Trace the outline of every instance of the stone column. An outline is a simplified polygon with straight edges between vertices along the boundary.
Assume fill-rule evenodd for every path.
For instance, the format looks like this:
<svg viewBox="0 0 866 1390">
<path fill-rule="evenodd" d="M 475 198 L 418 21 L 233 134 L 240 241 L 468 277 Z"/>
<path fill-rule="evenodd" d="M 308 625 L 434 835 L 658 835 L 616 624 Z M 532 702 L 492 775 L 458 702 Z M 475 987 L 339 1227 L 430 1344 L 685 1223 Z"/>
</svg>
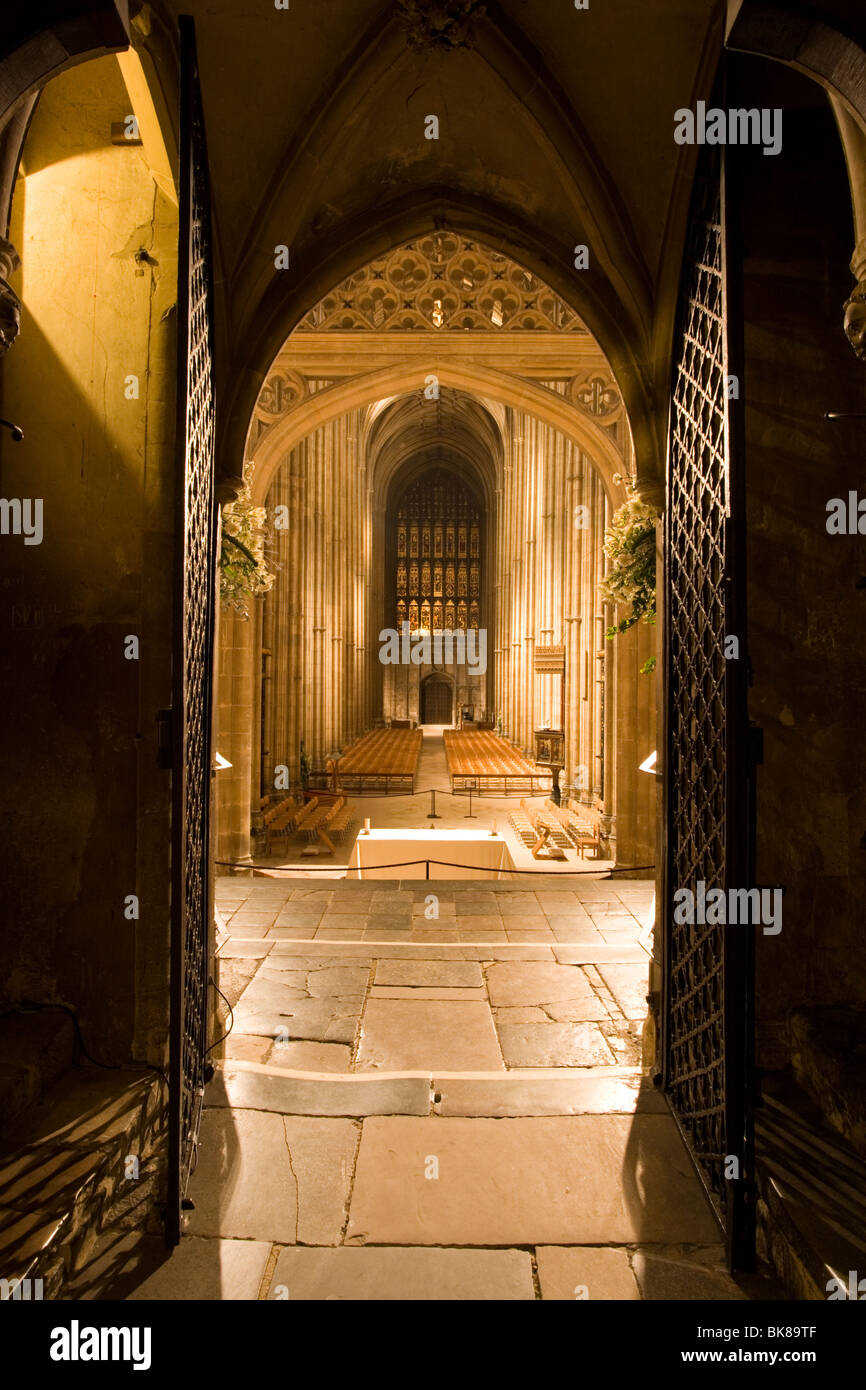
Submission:
<svg viewBox="0 0 866 1390">
<path fill-rule="evenodd" d="M 217 750 L 232 766 L 216 774 L 217 859 L 244 863 L 250 861 L 250 788 L 253 722 L 251 698 L 253 679 L 254 635 L 253 622 L 223 607 L 219 622 L 219 645 L 216 690 L 218 742 Z"/>
</svg>

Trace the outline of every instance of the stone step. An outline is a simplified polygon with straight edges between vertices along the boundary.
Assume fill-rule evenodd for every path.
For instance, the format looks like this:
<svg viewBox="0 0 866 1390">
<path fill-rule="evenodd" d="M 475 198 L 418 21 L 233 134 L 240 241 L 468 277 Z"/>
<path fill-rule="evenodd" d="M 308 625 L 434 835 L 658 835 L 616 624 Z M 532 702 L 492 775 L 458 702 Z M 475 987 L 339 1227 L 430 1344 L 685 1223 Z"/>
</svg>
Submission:
<svg viewBox="0 0 866 1390">
<path fill-rule="evenodd" d="M 205 1094 L 206 1107 L 262 1110 L 284 1114 L 359 1118 L 375 1115 L 422 1115 L 506 1117 L 596 1114 L 668 1113 L 664 1099 L 638 1067 L 542 1068 L 500 1072 L 409 1071 L 341 1074 L 304 1072 L 255 1062 L 233 1061 L 222 1064 Z"/>
<path fill-rule="evenodd" d="M 0 1271 L 6 1280 L 42 1279 L 44 1298 L 63 1297 L 67 1281 L 82 1267 L 101 1232 L 115 1220 L 124 1220 L 144 1191 L 154 1203 L 160 1186 L 159 1164 L 152 1160 L 164 1122 L 161 1080 L 151 1073 L 76 1068 L 46 1094 L 41 1103 L 28 1112 L 26 1130 L 0 1156 L 0 1189 L 4 1194 L 0 1219 Z M 138 1177 L 131 1176 L 131 1158 L 139 1160 Z"/>
<path fill-rule="evenodd" d="M 557 961 L 562 964 L 649 963 L 649 953 L 638 943 L 629 944 L 591 943 L 586 945 L 553 943 L 415 942 L 380 940 L 344 941 L 316 940 L 236 941 L 220 955 L 228 959 L 292 956 L 330 956 L 344 958 L 413 958 L 429 960 L 520 960 Z"/>
</svg>

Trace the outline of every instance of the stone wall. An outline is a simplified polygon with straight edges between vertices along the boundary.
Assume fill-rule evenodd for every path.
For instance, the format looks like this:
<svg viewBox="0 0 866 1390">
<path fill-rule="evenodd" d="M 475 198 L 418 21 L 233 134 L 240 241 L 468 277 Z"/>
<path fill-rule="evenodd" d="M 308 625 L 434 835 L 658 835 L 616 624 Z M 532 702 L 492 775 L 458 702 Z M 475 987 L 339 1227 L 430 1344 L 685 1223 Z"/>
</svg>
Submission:
<svg viewBox="0 0 866 1390">
<path fill-rule="evenodd" d="M 866 727 L 863 717 L 866 663 L 862 638 L 865 558 L 863 536 L 827 534 L 827 501 L 863 487 L 864 420 L 825 420 L 826 411 L 863 412 L 866 374 L 842 334 L 842 305 L 852 285 L 847 263 L 854 243 L 849 195 L 839 136 L 821 90 L 782 68 L 756 62 L 746 64 L 746 104 L 784 107 L 784 150 L 772 160 L 752 151 L 744 158 L 746 379 L 744 384 L 748 502 L 749 636 L 753 676 L 749 713 L 764 730 L 764 762 L 758 773 L 757 880 L 763 885 L 785 885 L 782 935 L 757 938 L 757 1027 L 759 1064 L 775 1068 L 791 1060 L 795 1044 L 793 1024 L 798 1012 L 827 1006 L 862 1015 L 866 1001 L 866 959 L 862 950 L 863 904 L 866 885 Z M 802 1078 L 822 1092 L 819 1059 L 802 1047 L 796 1060 Z"/>
<path fill-rule="evenodd" d="M 177 211 L 155 185 L 140 147 L 111 145 L 111 123 L 123 121 L 131 107 L 114 57 L 73 69 L 47 85 L 32 120 L 15 193 L 10 236 L 22 255 L 14 285 L 24 305 L 21 335 L 2 364 L 2 415 L 22 426 L 23 444 L 0 436 L 3 497 L 43 499 L 43 543 L 26 547 L 21 536 L 0 537 L 5 830 L 3 840 L 4 926 L 0 942 L 0 977 L 5 1001 L 65 1002 L 78 1013 L 86 1045 L 99 1060 L 164 1057 L 168 993 L 170 778 L 157 764 L 156 713 L 170 703 L 174 390 Z M 138 920 L 124 914 L 130 894 L 138 897 Z M 129 636 L 139 640 L 139 659 L 127 659 Z"/>
</svg>

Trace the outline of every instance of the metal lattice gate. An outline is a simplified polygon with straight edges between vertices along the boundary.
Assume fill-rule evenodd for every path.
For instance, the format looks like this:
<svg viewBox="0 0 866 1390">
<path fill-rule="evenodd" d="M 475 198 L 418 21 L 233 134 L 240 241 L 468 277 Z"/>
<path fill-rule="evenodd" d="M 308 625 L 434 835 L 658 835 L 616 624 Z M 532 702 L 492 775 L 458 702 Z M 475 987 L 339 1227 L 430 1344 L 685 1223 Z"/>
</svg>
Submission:
<svg viewBox="0 0 866 1390">
<path fill-rule="evenodd" d="M 751 1143 L 748 1092 L 750 1074 L 751 928 L 701 921 L 701 891 L 749 886 L 749 827 L 746 761 L 744 578 L 740 563 L 741 502 L 737 458 L 739 376 L 731 372 L 730 352 L 740 360 L 731 330 L 722 152 L 709 148 L 702 158 L 695 187 L 681 287 L 669 426 L 666 532 L 666 649 L 667 727 L 666 772 L 667 832 L 663 1080 L 673 1111 L 726 1235 L 730 1263 L 741 1268 L 751 1264 Z M 695 910 L 687 912 L 673 896 L 679 888 L 692 891 Z"/>
<path fill-rule="evenodd" d="M 192 20 L 180 19 L 181 77 L 178 303 L 178 357 L 175 621 L 172 722 L 172 915 L 168 1239 L 175 1243 L 180 1237 L 182 1204 L 195 1150 L 203 1093 L 207 1041 L 209 944 L 211 917 L 209 874 L 209 821 L 216 545 L 214 489 L 214 413 L 210 200 L 206 146 Z"/>
</svg>

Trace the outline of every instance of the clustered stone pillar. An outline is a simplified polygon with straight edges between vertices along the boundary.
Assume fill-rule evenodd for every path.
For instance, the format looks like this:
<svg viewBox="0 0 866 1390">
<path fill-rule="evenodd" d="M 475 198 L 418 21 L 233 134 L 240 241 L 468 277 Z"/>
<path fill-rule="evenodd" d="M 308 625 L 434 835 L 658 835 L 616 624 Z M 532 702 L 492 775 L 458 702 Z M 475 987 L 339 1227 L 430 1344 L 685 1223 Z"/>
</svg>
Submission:
<svg viewBox="0 0 866 1390">
<path fill-rule="evenodd" d="M 506 416 L 505 453 L 498 509 L 500 520 L 497 547 L 496 707 L 505 732 L 526 754 L 534 754 L 533 730 L 544 724 L 559 725 L 561 697 L 558 679 L 534 674 L 535 645 L 564 645 L 566 650 L 566 763 L 564 778 L 566 794 L 588 802 L 600 800 L 607 790 L 602 781 L 601 730 L 603 672 L 598 661 L 602 610 L 597 588 L 602 576 L 602 544 L 606 518 L 604 489 L 598 472 L 573 443 L 531 415 L 510 409 Z"/>
<path fill-rule="evenodd" d="M 270 519 L 280 514 L 288 523 L 275 531 L 276 582 L 264 601 L 271 670 L 264 714 L 264 741 L 269 753 L 264 792 L 273 790 L 276 779 L 296 790 L 300 783 L 300 746 L 302 741 L 314 772 L 324 771 L 327 758 L 335 757 L 371 726 L 374 718 L 376 634 L 371 631 L 371 498 L 360 454 L 363 431 L 360 411 L 353 411 L 313 432 L 292 451 L 275 476 L 266 503 Z"/>
<path fill-rule="evenodd" d="M 242 864 L 250 860 L 250 793 L 252 756 L 253 706 L 250 694 L 253 684 L 255 645 L 255 621 L 223 606 L 220 611 L 217 656 L 216 699 L 216 751 L 232 765 L 216 773 L 217 859 L 223 863 Z"/>
</svg>

